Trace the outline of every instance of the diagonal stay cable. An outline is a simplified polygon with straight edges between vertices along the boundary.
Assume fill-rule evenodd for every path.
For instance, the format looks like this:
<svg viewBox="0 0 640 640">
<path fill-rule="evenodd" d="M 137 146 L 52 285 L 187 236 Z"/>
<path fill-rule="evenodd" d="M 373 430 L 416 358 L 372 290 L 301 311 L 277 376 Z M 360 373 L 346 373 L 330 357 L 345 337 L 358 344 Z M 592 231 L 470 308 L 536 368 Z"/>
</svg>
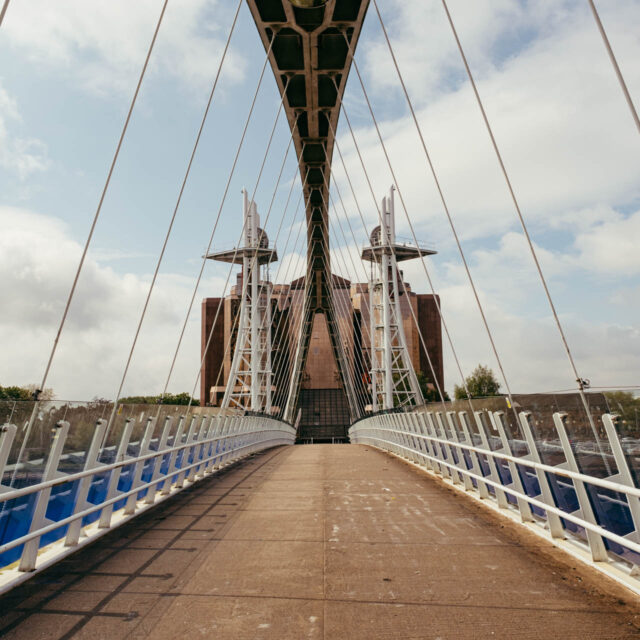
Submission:
<svg viewBox="0 0 640 640">
<path fill-rule="evenodd" d="M 455 225 L 442 189 L 439 178 L 429 152 L 411 100 L 402 75 L 381 14 L 376 0 L 372 1 L 379 20 L 396 72 L 406 100 L 422 146 L 428 166 L 432 175 L 445 213 L 461 258 L 473 294 L 495 357 L 508 390 L 509 388 L 500 357 L 473 278 Z"/>
<path fill-rule="evenodd" d="M 436 293 L 435 288 L 423 256 L 420 256 L 420 260 L 432 293 L 434 302 L 444 329 L 460 378 L 462 384 L 465 389 L 468 398 L 470 398 L 466 381 L 453 341 L 448 328 L 448 325 L 443 315 L 440 302 Z M 380 223 L 382 226 L 382 216 L 368 172 L 346 109 L 342 102 L 342 108 L 353 143 L 361 165 L 373 200 L 377 211 Z M 336 146 L 344 168 L 346 173 L 346 164 L 343 157 L 336 139 Z M 417 247 L 419 245 L 414 231 L 413 236 Z M 408 219 L 408 215 L 405 209 L 405 214 Z M 352 189 L 351 180 L 349 180 Z"/>
<path fill-rule="evenodd" d="M 274 241 L 274 247 L 276 246 L 283 220 L 288 208 L 295 183 L 295 176 L 298 171 L 298 167 L 296 167 L 293 180 L 291 182 L 291 186 L 288 195 L 280 225 Z M 214 386 L 218 387 L 225 361 L 231 347 L 231 341 L 229 340 L 225 346 L 225 348 Z M 207 339 L 206 345 L 209 345 L 212 333 L 218 321 L 219 314 L 217 311 L 212 324 L 212 328 Z M 239 319 L 240 314 L 236 312 L 230 334 L 231 336 L 235 332 Z M 206 359 L 206 355 L 208 355 L 208 346 L 205 346 L 205 356 L 202 361 L 203 365 Z M 238 247 L 242 240 L 242 236 L 244 231 L 244 225 L 238 241 Z M 277 191 L 280 179 L 279 178 L 274 191 L 274 198 Z M 287 239 L 287 246 L 291 235 L 291 229 Z M 226 284 L 223 293 L 223 299 L 226 292 Z M 282 264 L 281 262 L 279 265 L 278 274 Z M 298 212 L 296 208 L 294 219 Z M 233 261 L 231 267 L 233 269 Z M 264 328 L 263 324 L 260 328 Z M 287 150 L 287 156 L 288 154 L 288 148 Z M 221 305 L 217 308 L 219 309 Z M 283 167 L 284 169 L 284 162 Z"/>
<path fill-rule="evenodd" d="M 352 314 L 351 298 L 349 293 L 349 302 L 340 294 L 336 292 L 341 290 L 334 285 L 332 276 L 331 289 L 331 300 L 339 340 L 340 340 L 351 384 L 356 395 L 353 399 L 358 409 L 364 411 L 364 399 L 368 394 L 363 380 L 356 376 L 355 349 L 349 349 L 343 335 L 344 331 L 341 327 L 344 323 L 340 321 L 340 317 L 349 318 Z M 327 270 L 333 274 L 335 265 L 335 275 L 352 282 L 357 282 L 357 275 L 350 273 L 334 228 L 333 233 L 335 241 L 334 250 L 329 250 L 325 247 L 323 251 L 325 255 L 329 252 L 328 262 L 331 268 Z M 322 195 L 323 201 L 328 214 L 331 212 L 329 204 Z M 331 229 L 330 225 L 329 230 L 329 241 L 326 245 L 330 245 Z M 342 269 L 343 275 L 339 276 L 338 267 Z"/>
<path fill-rule="evenodd" d="M 73 282 L 49 358 L 40 387 L 40 391 L 44 389 L 50 369 L 68 313 L 86 257 L 102 208 L 111 180 L 114 170 L 130 121 L 149 62 L 166 9 L 169 0 L 165 0 L 148 50 L 125 121 L 108 173 L 90 229 Z"/>
<path fill-rule="evenodd" d="M 596 442 L 603 456 L 604 463 L 608 468 L 608 463 L 603 451 L 601 442 L 595 426 L 584 390 L 584 380 L 579 374 L 566 337 L 552 298 L 523 215 L 500 151 L 473 76 L 450 13 L 446 0 L 441 1 L 458 48 L 484 122 L 512 200 L 525 237 L 551 310 L 567 356 L 576 379 L 579 394 Z"/>
<path fill-rule="evenodd" d="M 340 260 L 346 279 L 353 283 L 358 283 L 358 275 L 352 253 L 350 250 L 344 231 L 340 222 L 335 204 L 329 192 L 329 199 L 335 215 L 335 219 L 338 224 L 338 228 L 342 234 L 343 241 L 340 245 L 335 226 L 332 225 L 335 244 L 332 253 L 335 257 L 335 263 L 338 264 L 338 259 Z M 350 365 L 353 369 L 352 377 L 354 389 L 358 394 L 356 399 L 364 414 L 366 404 L 365 399 L 369 396 L 365 381 L 362 377 L 358 375 L 356 344 L 354 339 L 353 346 L 350 350 L 347 346 L 346 358 L 350 361 Z M 353 304 L 351 301 L 351 293 L 349 293 L 349 297 L 351 304 L 345 300 L 342 306 L 342 313 L 348 318 L 350 314 L 353 318 Z M 365 322 L 364 327 L 371 345 L 373 343 L 369 328 Z M 349 270 L 349 264 L 345 256 L 346 252 L 352 267 L 352 271 Z M 338 305 L 342 296 L 336 296 L 338 299 Z M 360 263 L 363 269 L 365 266 Z"/>
<path fill-rule="evenodd" d="M 237 164 L 239 157 L 254 110 L 259 90 L 261 86 L 271 50 L 274 38 L 272 38 L 267 51 L 261 71 L 256 89 L 254 93 L 251 105 L 235 155 L 216 217 L 215 221 L 194 287 L 192 295 L 179 336 L 178 340 L 162 395 L 165 395 L 171 378 L 193 306 L 206 264 L 207 259 L 206 257 L 210 252 L 211 248 L 218 226 L 231 183 Z"/>
<path fill-rule="evenodd" d="M 125 120 L 110 166 L 93 219 L 73 281 L 47 363 L 40 386 L 34 393 L 34 405 L 27 429 L 23 438 L 10 484 L 12 486 L 38 411 L 39 403 L 39 395 L 45 387 L 52 364 L 59 342 L 86 258 L 88 251 L 103 205 L 119 155 L 149 63 L 166 10 L 169 0 L 164 1 L 136 86 Z M 2 18 L 8 6 L 8 0 L 3 7 Z"/>
<path fill-rule="evenodd" d="M 325 187 L 329 195 L 329 203 L 327 203 L 327 209 L 330 209 L 329 204 L 332 206 L 336 217 L 336 221 L 341 232 L 346 247 L 347 243 L 348 244 L 338 213 L 334 200 L 331 195 L 327 179 L 325 177 Z M 351 226 L 341 194 L 338 183 L 335 179 L 333 184 L 342 204 L 346 220 L 350 228 L 354 243 L 354 246 L 357 246 L 355 235 Z M 366 238 L 367 232 L 366 226 L 354 193 L 354 201 L 356 202 Z M 374 338 L 371 334 L 369 327 L 366 323 L 364 328 L 369 335 L 369 340 L 372 350 L 374 343 Z M 409 305 L 418 333 L 421 335 L 419 326 L 411 305 Z M 368 308 L 368 313 L 372 314 L 371 300 L 367 299 L 366 304 Z M 350 257 L 355 274 L 356 270 L 354 261 L 350 251 L 346 251 Z M 402 286 L 406 295 L 409 298 L 404 281 L 401 278 Z M 365 268 L 363 263 L 359 261 L 365 275 L 365 281 L 367 281 Z M 336 246 L 338 249 L 340 245 L 337 244 L 337 235 L 334 228 L 334 234 L 336 238 Z M 348 271 L 344 256 L 342 256 L 343 262 Z M 432 367 L 432 371 L 435 379 L 435 374 Z M 335 173 L 330 169 L 331 175 Z M 430 361 L 428 354 L 427 352 L 427 357 Z M 337 142 L 333 143 L 337 146 Z M 436 379 L 436 385 L 438 384 Z"/>
<path fill-rule="evenodd" d="M 291 232 L 293 228 L 300 209 L 299 205 L 302 200 L 302 192 L 299 198 L 298 204 L 295 209 L 293 218 L 289 230 L 288 236 L 284 246 L 283 255 L 284 257 L 289 246 L 291 236 Z M 221 363 L 216 378 L 214 386 L 218 388 L 224 366 L 224 361 L 230 349 L 230 341 L 227 342 Z M 278 335 L 282 327 L 283 314 L 281 314 L 274 329 L 274 334 Z M 272 373 L 274 380 L 279 379 L 281 365 L 276 364 Z M 283 263 L 281 259 L 273 281 L 275 286 L 279 278 Z M 238 323 L 240 314 L 236 312 L 230 335 L 234 333 Z M 281 290 L 277 295 L 275 304 L 279 305 L 282 302 L 283 294 Z M 285 279 L 288 272 L 292 261 L 288 261 L 286 268 Z M 264 325 L 265 318 L 260 328 L 264 330 Z M 275 248 L 278 236 L 277 234 L 274 243 Z M 296 243 L 300 235 L 299 233 L 296 239 Z M 299 168 L 296 167 L 296 174 Z"/>
<path fill-rule="evenodd" d="M 630 94 L 607 35 L 595 5 L 594 0 L 588 0 L 593 16 L 601 36 L 616 75 L 636 126 L 640 133 L 640 119 L 637 111 Z"/>
<path fill-rule="evenodd" d="M 2 8 L 0 12 L 0 25 L 1 27 L 10 2 L 10 0 L 5 0 Z"/>
<path fill-rule="evenodd" d="M 293 126 L 289 140 L 271 201 L 257 244 L 260 245 L 264 236 L 266 227 L 270 217 L 278 188 L 297 126 Z M 213 334 L 222 305 L 219 305 L 201 358 L 197 374 L 191 394 L 187 410 L 190 410 L 195 392 L 201 376 L 203 368 L 213 336 Z M 224 289 L 226 291 L 233 268 L 239 249 L 246 225 L 246 219 L 245 217 L 241 230 L 239 240 L 236 245 Z M 248 285 L 248 279 L 244 279 L 242 288 L 241 299 L 245 299 Z M 286 93 L 286 89 L 282 95 L 276 119 L 276 124 L 280 114 Z M 255 195 L 262 172 L 262 168 L 252 196 L 250 203 L 253 203 Z M 249 269 L 256 268 L 258 254 L 256 252 Z M 269 151 L 272 138 L 270 138 L 269 143 L 263 159 L 263 166 Z M 272 137 L 275 130 L 275 124 L 272 133 Z"/>
<path fill-rule="evenodd" d="M 200 124 L 181 185 L 176 203 L 165 236 L 137 327 L 114 401 L 111 415 L 109 421 L 110 427 L 117 410 L 118 403 L 129 369 L 133 355 L 146 314 L 159 272 L 173 228 L 186 186 L 213 100 L 232 36 L 235 29 L 240 9 L 242 5 L 242 0 L 240 0 L 237 6 L 216 74 Z M 104 442 L 105 442 L 109 426 L 105 434 Z"/>
<path fill-rule="evenodd" d="M 433 381 L 439 396 L 442 403 L 443 411 L 446 411 L 445 404 L 444 395 L 438 380 L 432 360 L 426 345 L 424 337 L 412 305 L 409 305 L 410 312 L 431 373 Z M 347 212 L 337 180 L 334 179 L 333 183 L 340 201 L 355 247 L 357 243 L 353 228 L 348 217 Z M 367 232 L 366 226 L 359 205 L 356 200 L 356 206 L 360 215 L 360 219 L 366 236 Z M 409 295 L 403 278 L 401 278 L 403 292 L 409 300 Z M 339 220 L 338 210 L 333 202 L 333 206 L 339 226 L 342 232 L 342 226 Z M 367 300 L 368 313 L 372 313 L 372 308 L 371 301 Z M 364 264 L 360 261 L 365 277 L 365 281 L 367 281 L 366 272 Z M 374 344 L 369 331 L 371 345 Z"/>
<path fill-rule="evenodd" d="M 419 247 L 418 240 L 403 197 L 391 162 L 366 90 L 355 59 L 352 54 L 352 61 L 358 77 L 368 109 L 395 186 L 399 196 L 404 214 L 412 234 L 413 242 Z M 437 309 L 463 385 L 469 398 L 469 394 L 466 381 L 447 323 L 442 312 L 441 305 L 437 296 L 433 282 L 425 261 L 424 256 L 420 255 L 420 262 L 432 292 L 434 303 Z M 381 213 L 367 172 L 347 113 L 343 104 L 343 109 L 348 126 L 366 176 L 368 185 L 374 199 L 380 220 L 382 221 Z M 347 46 L 352 53 L 351 44 L 347 41 Z"/>
<path fill-rule="evenodd" d="M 409 305 L 410 312 L 426 357 L 429 368 L 440 399 L 443 404 L 443 411 L 445 410 L 444 403 L 444 395 L 437 378 L 433 364 L 420 326 L 412 305 Z M 366 224 L 358 200 L 341 154 L 339 148 L 338 150 L 346 177 L 351 189 L 353 199 L 357 209 L 365 237 L 368 235 Z M 340 190 L 338 180 L 334 178 L 333 185 L 334 185 L 338 196 L 355 245 L 357 246 L 355 234 L 347 213 L 346 207 Z M 400 279 L 404 295 L 410 298 L 403 278 Z M 368 300 L 366 304 L 369 308 L 369 313 L 371 313 L 371 302 Z M 331 173 L 335 178 L 335 174 L 332 168 Z M 367 281 L 365 269 L 365 281 Z M 336 142 L 336 149 L 338 143 Z M 334 210 L 336 209 L 334 203 Z"/>
</svg>

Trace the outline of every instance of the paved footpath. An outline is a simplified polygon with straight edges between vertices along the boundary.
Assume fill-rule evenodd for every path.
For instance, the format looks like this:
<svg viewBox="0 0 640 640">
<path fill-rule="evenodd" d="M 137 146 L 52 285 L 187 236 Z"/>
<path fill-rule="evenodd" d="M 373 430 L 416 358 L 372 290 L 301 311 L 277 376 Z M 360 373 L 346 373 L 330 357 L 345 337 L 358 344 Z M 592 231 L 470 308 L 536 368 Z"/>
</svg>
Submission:
<svg viewBox="0 0 640 640">
<path fill-rule="evenodd" d="M 406 464 L 367 446 L 316 445 L 281 448 L 257 455 L 197 485 L 34 579 L 0 600 L 0 637 L 10 639 L 150 638 L 273 639 L 486 639 L 640 639 L 640 605 L 626 592 L 590 575 L 533 534 L 522 532 Z"/>
</svg>

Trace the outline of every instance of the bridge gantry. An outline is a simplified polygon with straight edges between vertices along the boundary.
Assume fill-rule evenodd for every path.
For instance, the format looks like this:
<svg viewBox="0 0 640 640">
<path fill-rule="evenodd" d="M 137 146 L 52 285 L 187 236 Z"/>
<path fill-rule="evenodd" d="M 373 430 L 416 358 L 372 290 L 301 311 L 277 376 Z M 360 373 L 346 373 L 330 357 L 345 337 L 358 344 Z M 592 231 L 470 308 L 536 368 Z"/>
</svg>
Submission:
<svg viewBox="0 0 640 640">
<path fill-rule="evenodd" d="M 349 367 L 340 337 L 333 301 L 333 282 L 329 257 L 329 190 L 335 133 L 353 56 L 370 0 L 332 0 L 316 2 L 280 0 L 266 2 L 247 0 L 268 56 L 283 102 L 299 161 L 307 217 L 307 263 L 302 323 L 291 376 L 285 418 L 293 421 L 315 315 L 320 313 L 325 316 L 333 352 L 349 403 L 352 420 L 360 417 L 361 410 L 355 400 L 356 393 L 348 373 Z"/>
</svg>

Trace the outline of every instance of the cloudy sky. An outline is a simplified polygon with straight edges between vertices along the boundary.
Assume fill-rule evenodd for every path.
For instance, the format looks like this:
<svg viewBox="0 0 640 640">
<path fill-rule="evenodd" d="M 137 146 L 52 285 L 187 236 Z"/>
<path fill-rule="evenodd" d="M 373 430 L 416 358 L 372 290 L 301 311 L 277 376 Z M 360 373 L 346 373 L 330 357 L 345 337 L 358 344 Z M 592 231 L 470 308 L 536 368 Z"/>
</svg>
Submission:
<svg viewBox="0 0 640 640">
<path fill-rule="evenodd" d="M 580 371 L 595 386 L 640 385 L 640 141 L 585 0 L 450 0 L 450 6 Z M 41 376 L 161 5 L 161 0 L 13 0 L 0 31 L 0 352 L 1 385 L 35 383 Z M 108 193 L 48 383 L 60 398 L 84 399 L 115 394 L 237 3 L 226 0 L 171 0 Z M 515 393 L 571 389 L 574 380 L 439 0 L 383 0 L 381 8 L 512 387 Z M 262 177 L 255 186 L 280 99 L 269 70 L 265 77 L 226 201 L 220 204 L 265 55 L 247 8 L 243 7 L 124 390 L 125 394 L 157 393 L 162 389 L 216 215 L 222 211 L 213 249 L 234 247 L 240 231 L 241 188 L 254 192 L 263 220 L 273 203 L 266 229 L 284 256 L 278 278 L 291 277 L 300 271 L 300 245 L 293 246 L 300 225 L 299 186 L 285 122 L 280 118 Z M 479 363 L 496 365 L 374 12 L 370 10 L 356 56 L 418 239 L 440 251 L 427 265 L 465 374 Z M 597 4 L 634 101 L 640 107 L 640 1 L 614 0 Z M 176 392 L 193 388 L 199 363 L 199 300 L 222 293 L 227 275 L 224 265 L 207 264 L 169 389 Z M 392 182 L 356 76 L 351 74 L 345 103 L 379 201 Z M 343 118 L 338 139 L 367 227 L 375 225 L 377 211 Z M 332 240 L 355 255 L 367 238 L 341 164 L 336 156 L 334 180 L 343 198 L 356 239 L 333 224 Z M 404 269 L 414 291 L 431 292 L 418 262 Z M 334 270 L 361 279 L 364 271 L 354 271 L 337 251 Z M 446 387 L 459 381 L 446 345 Z M 399 235 L 409 236 L 403 209 L 397 206 Z"/>
</svg>

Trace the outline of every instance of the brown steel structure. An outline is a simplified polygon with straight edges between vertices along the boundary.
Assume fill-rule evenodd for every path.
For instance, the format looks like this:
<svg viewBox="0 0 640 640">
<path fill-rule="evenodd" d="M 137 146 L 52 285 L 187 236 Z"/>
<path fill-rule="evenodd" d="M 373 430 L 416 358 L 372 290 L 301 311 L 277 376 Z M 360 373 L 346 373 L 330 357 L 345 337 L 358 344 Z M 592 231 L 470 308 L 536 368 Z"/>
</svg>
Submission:
<svg viewBox="0 0 640 640">
<path fill-rule="evenodd" d="M 337 128 L 342 98 L 351 64 L 351 53 L 355 48 L 370 0 L 247 0 L 263 43 L 269 54 L 270 61 L 283 101 L 298 157 L 304 190 L 308 227 L 307 250 L 308 256 L 304 319 L 293 371 L 287 416 L 293 419 L 315 313 L 325 313 L 333 350 L 347 395 L 350 400 L 353 420 L 359 411 L 353 401 L 354 395 L 339 337 L 337 325 L 333 310 L 329 255 L 328 212 L 330 171 L 334 142 L 333 133 Z"/>
</svg>

